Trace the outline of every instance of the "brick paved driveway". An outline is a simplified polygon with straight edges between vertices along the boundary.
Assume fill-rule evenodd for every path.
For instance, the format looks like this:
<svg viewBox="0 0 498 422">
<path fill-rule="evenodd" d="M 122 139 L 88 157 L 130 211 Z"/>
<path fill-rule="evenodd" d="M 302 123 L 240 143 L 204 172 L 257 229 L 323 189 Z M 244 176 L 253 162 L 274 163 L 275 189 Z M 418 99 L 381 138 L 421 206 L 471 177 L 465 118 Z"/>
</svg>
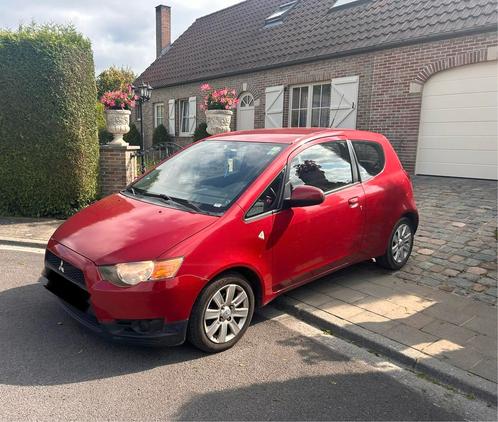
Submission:
<svg viewBox="0 0 498 422">
<path fill-rule="evenodd" d="M 497 305 L 497 182 L 491 181 L 421 176 L 415 176 L 413 180 L 416 198 L 420 214 L 420 225 L 413 255 L 407 266 L 395 275 L 402 279 L 436 287 L 442 290 L 465 296 L 471 296 L 478 300 Z"/>
</svg>

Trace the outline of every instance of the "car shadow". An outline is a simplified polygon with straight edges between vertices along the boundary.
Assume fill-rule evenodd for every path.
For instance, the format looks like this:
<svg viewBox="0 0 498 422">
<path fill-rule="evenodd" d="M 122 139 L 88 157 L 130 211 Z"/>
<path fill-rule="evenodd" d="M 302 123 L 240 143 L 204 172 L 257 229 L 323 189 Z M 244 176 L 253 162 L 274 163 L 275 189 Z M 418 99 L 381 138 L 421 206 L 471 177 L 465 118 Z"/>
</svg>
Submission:
<svg viewBox="0 0 498 422">
<path fill-rule="evenodd" d="M 45 290 L 42 284 L 32 284 L 0 292 L 0 358 L 0 383 L 14 385 L 54 385 L 72 383 L 117 376 L 123 374 L 140 372 L 157 367 L 202 358 L 206 354 L 188 345 L 172 348 L 153 348 L 116 344 L 99 337 L 79 324 L 66 314 L 55 298 Z"/>
<path fill-rule="evenodd" d="M 299 377 L 294 379 L 254 384 L 237 388 L 233 388 L 196 395 L 181 407 L 174 417 L 175 420 L 252 420 L 256 421 L 273 420 L 380 420 L 386 421 L 431 420 L 449 421 L 462 420 L 461 416 L 447 411 L 433 403 L 430 397 L 425 397 L 421 394 L 404 386 L 390 376 L 377 372 L 356 373 L 352 371 L 348 373 L 328 375 Z"/>
</svg>

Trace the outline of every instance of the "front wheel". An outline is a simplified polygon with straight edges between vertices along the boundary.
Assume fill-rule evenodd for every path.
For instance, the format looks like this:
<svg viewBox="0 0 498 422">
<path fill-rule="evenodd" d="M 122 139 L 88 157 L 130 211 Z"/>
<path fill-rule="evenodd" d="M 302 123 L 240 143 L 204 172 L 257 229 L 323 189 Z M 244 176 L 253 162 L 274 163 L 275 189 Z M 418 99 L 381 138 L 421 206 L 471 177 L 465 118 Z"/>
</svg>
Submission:
<svg viewBox="0 0 498 422">
<path fill-rule="evenodd" d="M 391 235 L 386 253 L 383 256 L 376 258 L 376 262 L 383 267 L 392 270 L 398 270 L 405 266 L 412 252 L 414 239 L 414 230 L 411 221 L 407 218 L 402 218 L 395 226 Z"/>
<path fill-rule="evenodd" d="M 254 294 L 250 285 L 244 278 L 237 274 L 229 274 L 218 279 L 208 286 L 200 295 L 194 306 L 189 322 L 188 339 L 196 347 L 206 352 L 215 353 L 229 349 L 237 343 L 246 331 L 251 321 L 254 311 Z"/>
</svg>

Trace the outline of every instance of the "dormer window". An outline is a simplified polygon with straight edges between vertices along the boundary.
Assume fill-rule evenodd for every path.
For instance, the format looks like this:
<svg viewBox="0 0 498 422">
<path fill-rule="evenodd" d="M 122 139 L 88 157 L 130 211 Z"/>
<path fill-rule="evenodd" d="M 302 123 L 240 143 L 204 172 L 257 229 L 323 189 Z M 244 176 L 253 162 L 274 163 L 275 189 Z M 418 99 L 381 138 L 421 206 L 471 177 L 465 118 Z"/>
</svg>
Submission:
<svg viewBox="0 0 498 422">
<path fill-rule="evenodd" d="M 298 0 L 296 0 L 284 4 L 278 7 L 278 8 L 275 12 L 265 19 L 265 26 L 267 26 L 281 23 L 286 15 L 287 15 L 298 2 Z"/>
<path fill-rule="evenodd" d="M 365 2 L 367 0 L 337 0 L 332 7 L 331 10 L 339 9 L 340 8 L 344 8 L 352 6 L 355 6 L 356 4 L 360 4 Z"/>
</svg>

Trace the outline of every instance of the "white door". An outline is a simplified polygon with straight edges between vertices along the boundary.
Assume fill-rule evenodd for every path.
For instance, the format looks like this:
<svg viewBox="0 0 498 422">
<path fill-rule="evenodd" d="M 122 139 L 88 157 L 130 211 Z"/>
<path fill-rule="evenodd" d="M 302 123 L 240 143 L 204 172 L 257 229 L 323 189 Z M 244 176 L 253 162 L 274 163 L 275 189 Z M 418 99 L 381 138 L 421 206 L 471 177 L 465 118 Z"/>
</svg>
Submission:
<svg viewBox="0 0 498 422">
<path fill-rule="evenodd" d="M 245 93 L 240 96 L 240 101 L 237 107 L 237 131 L 248 130 L 253 130 L 254 128 L 255 109 L 254 102 L 254 98 L 252 94 L 248 93 Z"/>
<path fill-rule="evenodd" d="M 438 73 L 431 77 L 424 85 L 416 167 L 416 174 L 463 177 L 470 178 L 497 179 L 498 129 L 498 62 L 494 61 L 458 67 Z"/>
<path fill-rule="evenodd" d="M 332 80 L 331 99 L 331 106 L 330 127 L 337 128 L 341 128 L 356 129 L 357 117 L 357 109 L 359 86 L 359 76 L 350 76 L 352 77 L 337 78 Z"/>
</svg>

